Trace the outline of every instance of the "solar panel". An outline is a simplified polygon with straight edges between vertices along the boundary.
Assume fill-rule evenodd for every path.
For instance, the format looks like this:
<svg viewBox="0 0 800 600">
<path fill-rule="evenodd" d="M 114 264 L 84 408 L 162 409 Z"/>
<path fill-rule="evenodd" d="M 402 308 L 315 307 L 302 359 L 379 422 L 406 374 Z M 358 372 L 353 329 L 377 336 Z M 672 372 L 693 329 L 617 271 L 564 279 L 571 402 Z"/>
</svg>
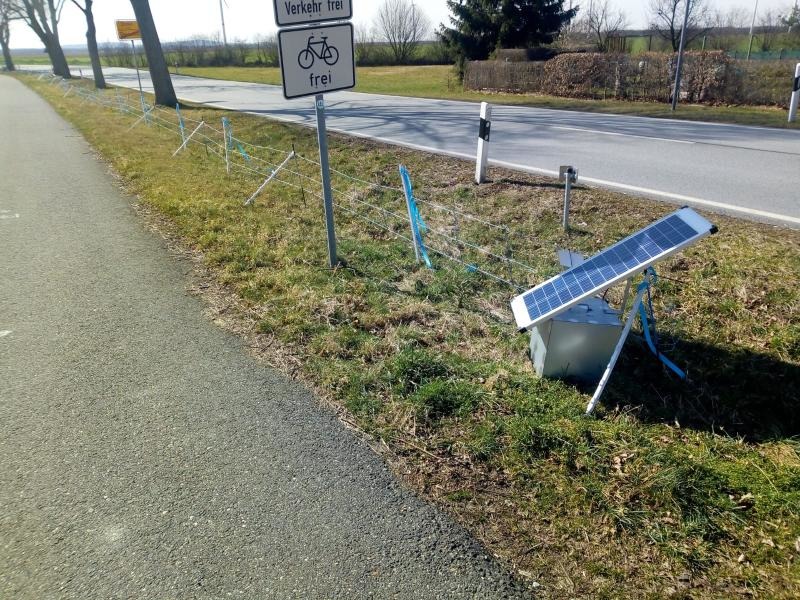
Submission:
<svg viewBox="0 0 800 600">
<path fill-rule="evenodd" d="M 565 311 L 583 300 L 626 280 L 650 266 L 692 244 L 716 231 L 714 225 L 689 208 L 683 208 L 667 216 L 601 252 L 583 263 L 556 276 L 512 300 L 511 304 L 515 319 L 521 330 L 529 329 Z"/>
</svg>

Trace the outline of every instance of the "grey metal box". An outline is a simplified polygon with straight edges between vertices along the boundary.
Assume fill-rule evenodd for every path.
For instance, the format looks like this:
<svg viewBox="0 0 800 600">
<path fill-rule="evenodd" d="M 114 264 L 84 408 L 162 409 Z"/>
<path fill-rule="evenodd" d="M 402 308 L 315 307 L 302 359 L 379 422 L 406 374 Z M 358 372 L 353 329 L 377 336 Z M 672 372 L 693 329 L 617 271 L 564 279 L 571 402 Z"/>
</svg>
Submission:
<svg viewBox="0 0 800 600">
<path fill-rule="evenodd" d="M 613 310 L 605 301 L 599 298 L 590 298 L 531 330 L 530 355 L 538 375 L 550 378 L 573 378 L 589 382 L 598 382 L 606 368 L 620 337 L 623 326 L 618 311 Z"/>
</svg>

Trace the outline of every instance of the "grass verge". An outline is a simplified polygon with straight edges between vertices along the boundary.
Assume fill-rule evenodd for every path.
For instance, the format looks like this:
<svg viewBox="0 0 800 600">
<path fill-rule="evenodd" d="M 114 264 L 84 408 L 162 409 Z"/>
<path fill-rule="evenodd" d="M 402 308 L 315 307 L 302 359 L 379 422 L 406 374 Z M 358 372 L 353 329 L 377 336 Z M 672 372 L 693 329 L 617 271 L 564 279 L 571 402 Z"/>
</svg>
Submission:
<svg viewBox="0 0 800 600">
<path fill-rule="evenodd" d="M 662 282 L 654 299 L 662 337 L 672 358 L 690 370 L 688 383 L 675 382 L 636 341 L 628 344 L 596 418 L 583 417 L 587 394 L 572 385 L 536 378 L 526 358 L 527 339 L 515 333 L 506 306 L 512 292 L 465 269 L 452 268 L 438 260 L 434 272 L 415 266 L 410 248 L 382 230 L 337 212 L 341 252 L 349 266 L 327 271 L 321 207 L 302 190 L 284 185 L 269 186 L 252 210 L 241 205 L 259 184 L 259 176 L 227 175 L 218 158 L 199 145 L 174 160 L 175 133 L 142 125 L 130 133 L 132 118 L 88 103 L 31 78 L 22 78 L 77 127 L 177 241 L 202 258 L 212 285 L 216 320 L 244 334 L 260 356 L 307 381 L 341 409 L 344 418 L 369 434 L 407 483 L 460 519 L 489 549 L 525 577 L 535 579 L 549 597 L 799 597 L 800 588 L 800 416 L 797 411 L 800 382 L 800 233 L 717 216 L 720 234 L 660 265 Z M 596 251 L 671 210 L 670 206 L 599 190 L 579 188 L 573 198 L 575 231 L 567 237 L 559 228 L 560 191 L 547 180 L 495 169 L 492 184 L 472 186 L 472 166 L 463 161 L 332 135 L 330 156 L 336 169 L 396 188 L 398 163 L 407 164 L 422 196 L 513 227 L 514 255 L 535 267 L 523 282 L 536 282 L 557 270 L 553 250 L 565 246 L 584 252 Z M 315 155 L 314 131 L 247 115 L 187 107 L 184 115 L 213 124 L 230 117 L 238 137 L 266 147 L 291 148 L 310 158 Z M 482 228 L 462 233 L 488 237 Z"/>
<path fill-rule="evenodd" d="M 589 112 L 687 120 L 800 129 L 800 122 L 788 123 L 786 110 L 773 107 L 683 105 L 673 114 L 668 104 L 648 102 L 631 102 L 612 100 L 594 100 L 574 99 L 552 96 L 464 90 L 450 66 L 414 66 L 410 67 L 361 67 L 357 69 L 357 86 L 354 90 L 359 92 L 426 98 L 472 101 L 489 101 L 498 104 L 531 106 L 535 107 Z M 256 67 L 197 67 L 180 69 L 181 74 L 217 79 L 281 85 L 280 68 Z"/>
</svg>

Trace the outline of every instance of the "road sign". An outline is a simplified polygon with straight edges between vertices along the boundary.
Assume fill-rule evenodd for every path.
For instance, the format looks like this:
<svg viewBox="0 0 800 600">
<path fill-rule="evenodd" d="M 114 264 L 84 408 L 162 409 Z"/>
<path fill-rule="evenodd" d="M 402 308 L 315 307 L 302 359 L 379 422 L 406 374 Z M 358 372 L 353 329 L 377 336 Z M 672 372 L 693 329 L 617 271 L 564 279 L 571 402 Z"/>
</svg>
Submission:
<svg viewBox="0 0 800 600">
<path fill-rule="evenodd" d="M 117 20 L 116 23 L 117 34 L 120 41 L 129 40 L 140 40 L 141 36 L 138 23 L 136 20 Z"/>
<path fill-rule="evenodd" d="M 348 20 L 352 17 L 352 0 L 274 0 L 276 22 L 279 27 L 295 26 L 305 24 L 329 21 Z"/>
<path fill-rule="evenodd" d="M 280 58 L 284 92 L 284 96 L 288 99 L 321 94 L 338 90 L 349 89 L 355 86 L 355 62 L 352 23 L 339 24 L 279 31 Z"/>
</svg>

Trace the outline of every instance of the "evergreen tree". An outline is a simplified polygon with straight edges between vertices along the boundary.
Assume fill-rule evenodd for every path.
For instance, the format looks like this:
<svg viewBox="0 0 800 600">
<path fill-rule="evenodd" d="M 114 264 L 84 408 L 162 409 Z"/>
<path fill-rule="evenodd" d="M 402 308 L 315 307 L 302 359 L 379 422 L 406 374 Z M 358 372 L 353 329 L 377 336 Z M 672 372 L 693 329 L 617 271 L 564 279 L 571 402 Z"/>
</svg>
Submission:
<svg viewBox="0 0 800 600">
<path fill-rule="evenodd" d="M 782 23 L 787 26 L 790 33 L 796 29 L 800 23 L 800 8 L 796 1 L 794 5 L 790 10 L 789 14 L 785 17 L 781 19 Z"/>
<path fill-rule="evenodd" d="M 562 29 L 577 13 L 578 8 L 564 9 L 564 0 L 447 0 L 451 14 L 452 28 L 442 25 L 438 33 L 441 39 L 453 49 L 461 60 L 485 60 L 497 48 L 528 48 L 551 43 Z"/>
</svg>

